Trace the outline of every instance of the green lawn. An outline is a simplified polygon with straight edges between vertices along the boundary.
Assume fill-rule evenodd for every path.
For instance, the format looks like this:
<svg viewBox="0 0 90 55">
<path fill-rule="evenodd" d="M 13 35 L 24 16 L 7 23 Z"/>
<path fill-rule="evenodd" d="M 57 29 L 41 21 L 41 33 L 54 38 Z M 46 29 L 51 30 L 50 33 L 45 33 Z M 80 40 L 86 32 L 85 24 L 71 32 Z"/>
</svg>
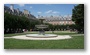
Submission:
<svg viewBox="0 0 90 55">
<path fill-rule="evenodd" d="M 4 48 L 7 49 L 84 49 L 84 35 L 80 35 L 82 36 L 72 36 L 72 38 L 71 39 L 61 40 L 25 40 L 11 39 L 4 39 Z M 60 34 L 65 35 L 69 34 L 67 35 L 74 35 L 78 33 L 75 33 L 63 32 L 59 32 L 56 34 L 62 35 Z M 20 35 L 20 33 L 18 34 L 5 34 L 5 36 L 11 36 L 16 35 Z M 28 34 L 26 33 L 21 33 L 24 34 Z"/>
<path fill-rule="evenodd" d="M 9 37 L 19 35 L 31 34 L 37 33 L 39 32 L 27 32 L 23 33 L 19 33 L 9 34 L 4 34 L 4 37 Z"/>
</svg>

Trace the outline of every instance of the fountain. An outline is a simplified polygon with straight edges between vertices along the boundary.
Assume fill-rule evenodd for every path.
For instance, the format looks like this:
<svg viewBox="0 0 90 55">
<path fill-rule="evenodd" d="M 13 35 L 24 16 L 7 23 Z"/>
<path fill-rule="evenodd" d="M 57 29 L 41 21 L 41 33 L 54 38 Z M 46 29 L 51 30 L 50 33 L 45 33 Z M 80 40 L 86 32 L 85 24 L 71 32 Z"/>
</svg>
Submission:
<svg viewBox="0 0 90 55">
<path fill-rule="evenodd" d="M 30 37 L 41 38 L 48 38 L 53 37 L 57 37 L 57 35 L 53 34 L 45 34 L 45 33 L 44 29 L 49 27 L 47 26 L 49 25 L 46 25 L 42 22 L 46 19 L 39 19 L 41 23 L 40 25 L 35 25 L 36 28 L 40 29 L 39 34 L 27 34 L 26 37 Z"/>
<path fill-rule="evenodd" d="M 47 26 L 49 25 L 45 25 L 43 22 L 45 19 L 39 19 L 41 22 L 41 24 L 39 25 L 35 25 L 36 28 L 41 29 L 39 32 L 39 34 L 29 34 L 16 36 L 8 37 L 3 37 L 6 38 L 13 38 L 17 39 L 30 40 L 57 40 L 64 39 L 68 39 L 73 38 L 71 36 L 67 35 L 62 35 L 50 34 L 45 34 L 45 33 L 44 29 L 49 27 Z"/>
<path fill-rule="evenodd" d="M 45 33 L 44 29 L 49 27 L 47 26 L 49 25 L 45 25 L 43 22 L 45 19 L 39 19 L 41 22 L 41 24 L 39 25 L 35 25 L 36 28 L 40 29 L 39 34 L 29 34 L 16 36 L 8 37 L 3 37 L 6 38 L 13 38 L 17 39 L 30 40 L 57 40 L 64 39 L 68 39 L 73 38 L 71 36 L 67 35 L 62 35 L 50 34 L 45 34 Z"/>
</svg>

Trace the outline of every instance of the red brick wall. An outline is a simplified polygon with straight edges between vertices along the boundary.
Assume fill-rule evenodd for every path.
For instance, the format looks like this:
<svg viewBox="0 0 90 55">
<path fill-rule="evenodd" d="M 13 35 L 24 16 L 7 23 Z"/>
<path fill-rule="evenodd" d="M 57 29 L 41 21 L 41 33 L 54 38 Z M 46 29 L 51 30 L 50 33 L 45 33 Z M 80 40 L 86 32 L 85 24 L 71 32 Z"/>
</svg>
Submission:
<svg viewBox="0 0 90 55">
<path fill-rule="evenodd" d="M 72 21 L 49 21 L 48 23 L 52 24 L 53 25 L 60 25 L 65 24 L 63 25 L 69 24 L 70 25 L 75 23 Z"/>
</svg>

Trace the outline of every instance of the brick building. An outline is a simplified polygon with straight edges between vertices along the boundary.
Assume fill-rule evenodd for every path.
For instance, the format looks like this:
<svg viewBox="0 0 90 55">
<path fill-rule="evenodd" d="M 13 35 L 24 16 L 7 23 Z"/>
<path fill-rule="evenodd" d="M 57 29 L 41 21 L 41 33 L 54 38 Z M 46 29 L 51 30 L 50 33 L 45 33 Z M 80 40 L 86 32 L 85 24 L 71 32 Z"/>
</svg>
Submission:
<svg viewBox="0 0 90 55">
<path fill-rule="evenodd" d="M 50 16 L 46 17 L 40 16 L 42 17 L 39 16 L 38 18 L 44 18 L 46 20 L 44 22 L 54 25 L 65 25 L 69 24 L 67 25 L 75 24 L 72 20 L 72 16 L 68 15 L 66 16 Z"/>
</svg>

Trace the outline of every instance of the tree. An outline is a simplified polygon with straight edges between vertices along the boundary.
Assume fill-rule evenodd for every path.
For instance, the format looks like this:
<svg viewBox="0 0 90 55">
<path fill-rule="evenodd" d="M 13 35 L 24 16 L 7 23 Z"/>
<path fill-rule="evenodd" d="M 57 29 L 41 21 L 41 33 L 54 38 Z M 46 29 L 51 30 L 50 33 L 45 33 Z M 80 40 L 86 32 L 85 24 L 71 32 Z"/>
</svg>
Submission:
<svg viewBox="0 0 90 55">
<path fill-rule="evenodd" d="M 39 21 L 37 20 L 32 20 L 32 18 L 30 19 L 26 18 L 28 17 L 22 16 L 21 16 L 10 14 L 7 12 L 5 13 L 4 14 L 4 33 L 9 33 L 22 32 L 22 29 L 26 29 L 30 30 L 30 28 L 34 29 L 35 25 L 39 23 Z"/>
<path fill-rule="evenodd" d="M 76 6 L 74 6 L 74 9 L 72 11 L 72 20 L 76 23 L 74 24 L 78 27 L 75 28 L 78 30 L 78 33 L 84 33 L 84 4 L 80 4 Z"/>
</svg>

